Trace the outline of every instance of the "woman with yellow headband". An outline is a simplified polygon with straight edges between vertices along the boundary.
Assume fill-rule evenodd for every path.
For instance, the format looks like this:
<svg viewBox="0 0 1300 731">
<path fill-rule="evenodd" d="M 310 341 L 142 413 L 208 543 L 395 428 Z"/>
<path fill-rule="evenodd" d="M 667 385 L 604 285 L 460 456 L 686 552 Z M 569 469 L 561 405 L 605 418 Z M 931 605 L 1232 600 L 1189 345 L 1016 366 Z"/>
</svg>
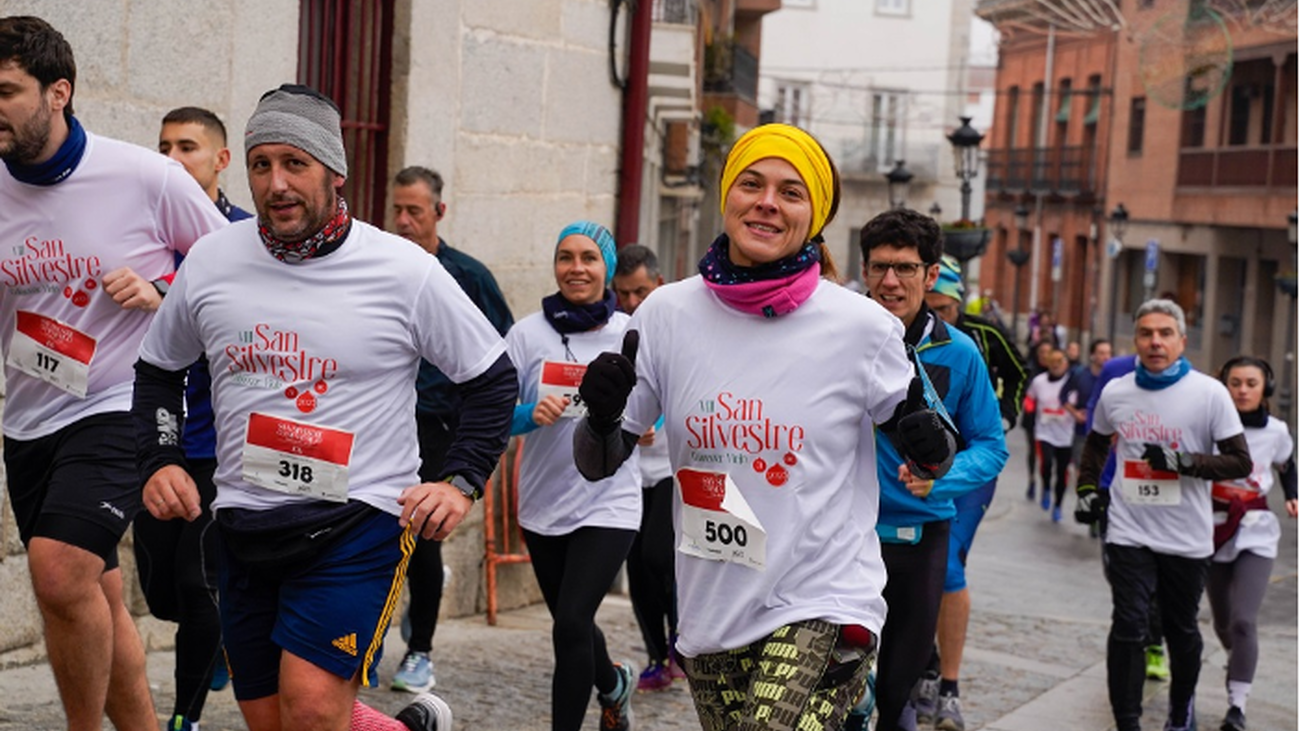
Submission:
<svg viewBox="0 0 1300 731">
<path fill-rule="evenodd" d="M 825 278 L 833 270 L 819 238 L 838 206 L 838 174 L 824 150 L 807 132 L 785 125 L 764 125 L 746 134 L 732 147 L 722 177 L 724 230 L 700 263 L 700 276 L 660 287 L 635 311 L 620 354 L 604 353 L 590 365 L 580 391 L 589 415 L 574 433 L 578 469 L 591 481 L 613 473 L 632 450 L 638 436 L 661 416 L 675 478 L 674 516 L 679 622 L 677 643 L 703 729 L 840 729 L 849 708 L 862 691 L 886 609 L 881 593 L 886 577 L 874 528 L 879 495 L 872 441 L 874 423 L 898 437 L 900 449 L 931 474 L 943 474 L 953 447 L 932 413 L 921 408 L 899 321 L 875 303 Z"/>
</svg>

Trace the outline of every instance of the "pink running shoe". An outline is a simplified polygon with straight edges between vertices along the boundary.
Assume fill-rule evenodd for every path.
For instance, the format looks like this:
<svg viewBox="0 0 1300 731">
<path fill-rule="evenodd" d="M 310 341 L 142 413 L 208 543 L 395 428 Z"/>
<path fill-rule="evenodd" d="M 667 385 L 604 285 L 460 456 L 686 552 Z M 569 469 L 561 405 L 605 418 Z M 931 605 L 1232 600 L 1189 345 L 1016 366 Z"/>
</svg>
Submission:
<svg viewBox="0 0 1300 731">
<path fill-rule="evenodd" d="M 653 692 L 665 690 L 672 686 L 673 679 L 666 665 L 650 662 L 640 675 L 637 685 L 638 692 Z"/>
<path fill-rule="evenodd" d="M 672 680 L 681 680 L 686 679 L 687 675 L 683 668 L 678 663 L 675 659 L 671 659 L 667 662 L 668 672 Z"/>
</svg>

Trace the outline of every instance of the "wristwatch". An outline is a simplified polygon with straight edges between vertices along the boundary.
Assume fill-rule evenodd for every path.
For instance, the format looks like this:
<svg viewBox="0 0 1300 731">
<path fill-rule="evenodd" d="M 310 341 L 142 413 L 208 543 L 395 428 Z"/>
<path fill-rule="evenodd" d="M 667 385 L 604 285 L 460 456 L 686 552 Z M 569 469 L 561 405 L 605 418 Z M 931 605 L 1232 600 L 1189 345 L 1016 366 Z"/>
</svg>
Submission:
<svg viewBox="0 0 1300 731">
<path fill-rule="evenodd" d="M 454 474 L 444 477 L 441 481 L 450 484 L 473 501 L 479 500 L 482 496 L 482 489 L 471 484 L 468 479 L 459 474 Z"/>
<path fill-rule="evenodd" d="M 161 278 L 152 281 L 151 283 L 161 297 L 165 297 L 169 291 L 170 283 L 166 280 Z"/>
</svg>

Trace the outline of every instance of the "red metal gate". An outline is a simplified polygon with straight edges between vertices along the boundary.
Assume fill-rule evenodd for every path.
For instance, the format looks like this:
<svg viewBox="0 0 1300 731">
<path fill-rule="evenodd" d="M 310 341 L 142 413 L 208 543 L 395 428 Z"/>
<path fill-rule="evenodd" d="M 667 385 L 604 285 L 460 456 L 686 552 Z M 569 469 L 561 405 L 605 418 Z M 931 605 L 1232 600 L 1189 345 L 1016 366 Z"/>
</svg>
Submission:
<svg viewBox="0 0 1300 731">
<path fill-rule="evenodd" d="M 387 164 L 390 124 L 391 60 L 394 0 L 301 0 L 298 75 L 299 83 L 310 85 L 333 99 L 340 108 L 349 172 L 344 192 L 353 213 L 358 218 L 382 227 L 386 210 Z"/>
</svg>

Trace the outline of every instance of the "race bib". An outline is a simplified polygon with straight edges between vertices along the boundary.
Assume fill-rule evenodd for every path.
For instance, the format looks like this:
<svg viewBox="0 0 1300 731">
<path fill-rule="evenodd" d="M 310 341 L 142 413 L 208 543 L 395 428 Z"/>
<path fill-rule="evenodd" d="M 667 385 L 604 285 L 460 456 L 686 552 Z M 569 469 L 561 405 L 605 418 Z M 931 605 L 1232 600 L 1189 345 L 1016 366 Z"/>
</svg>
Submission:
<svg viewBox="0 0 1300 731">
<path fill-rule="evenodd" d="M 1132 505 L 1175 506 L 1181 502 L 1181 487 L 1179 477 L 1176 472 L 1153 469 L 1145 460 L 1124 460 L 1121 487 L 1125 501 Z"/>
<path fill-rule="evenodd" d="M 97 344 L 94 338 L 55 320 L 32 312 L 18 311 L 16 315 L 16 327 L 6 362 L 15 369 L 83 399 L 87 394 L 89 369 Z"/>
<path fill-rule="evenodd" d="M 1063 407 L 1054 409 L 1046 408 L 1040 409 L 1040 419 L 1046 423 L 1059 423 L 1071 420 L 1073 419 L 1065 409 Z"/>
<path fill-rule="evenodd" d="M 766 532 L 732 480 L 726 473 L 681 468 L 676 472 L 675 481 L 682 499 L 682 534 L 677 549 L 680 553 L 711 560 L 732 562 L 760 571 L 765 568 Z"/>
<path fill-rule="evenodd" d="M 348 485 L 348 470 L 354 439 L 351 433 L 252 412 L 249 417 L 247 436 L 243 449 L 243 478 L 251 484 L 288 494 L 339 502 L 347 501 Z"/>
<path fill-rule="evenodd" d="M 570 399 L 569 403 L 562 415 L 562 418 L 582 417 L 587 415 L 587 411 L 578 392 L 583 377 L 588 367 L 584 364 L 560 361 L 543 361 L 538 392 L 539 401 L 549 395 L 554 395 Z"/>
</svg>

